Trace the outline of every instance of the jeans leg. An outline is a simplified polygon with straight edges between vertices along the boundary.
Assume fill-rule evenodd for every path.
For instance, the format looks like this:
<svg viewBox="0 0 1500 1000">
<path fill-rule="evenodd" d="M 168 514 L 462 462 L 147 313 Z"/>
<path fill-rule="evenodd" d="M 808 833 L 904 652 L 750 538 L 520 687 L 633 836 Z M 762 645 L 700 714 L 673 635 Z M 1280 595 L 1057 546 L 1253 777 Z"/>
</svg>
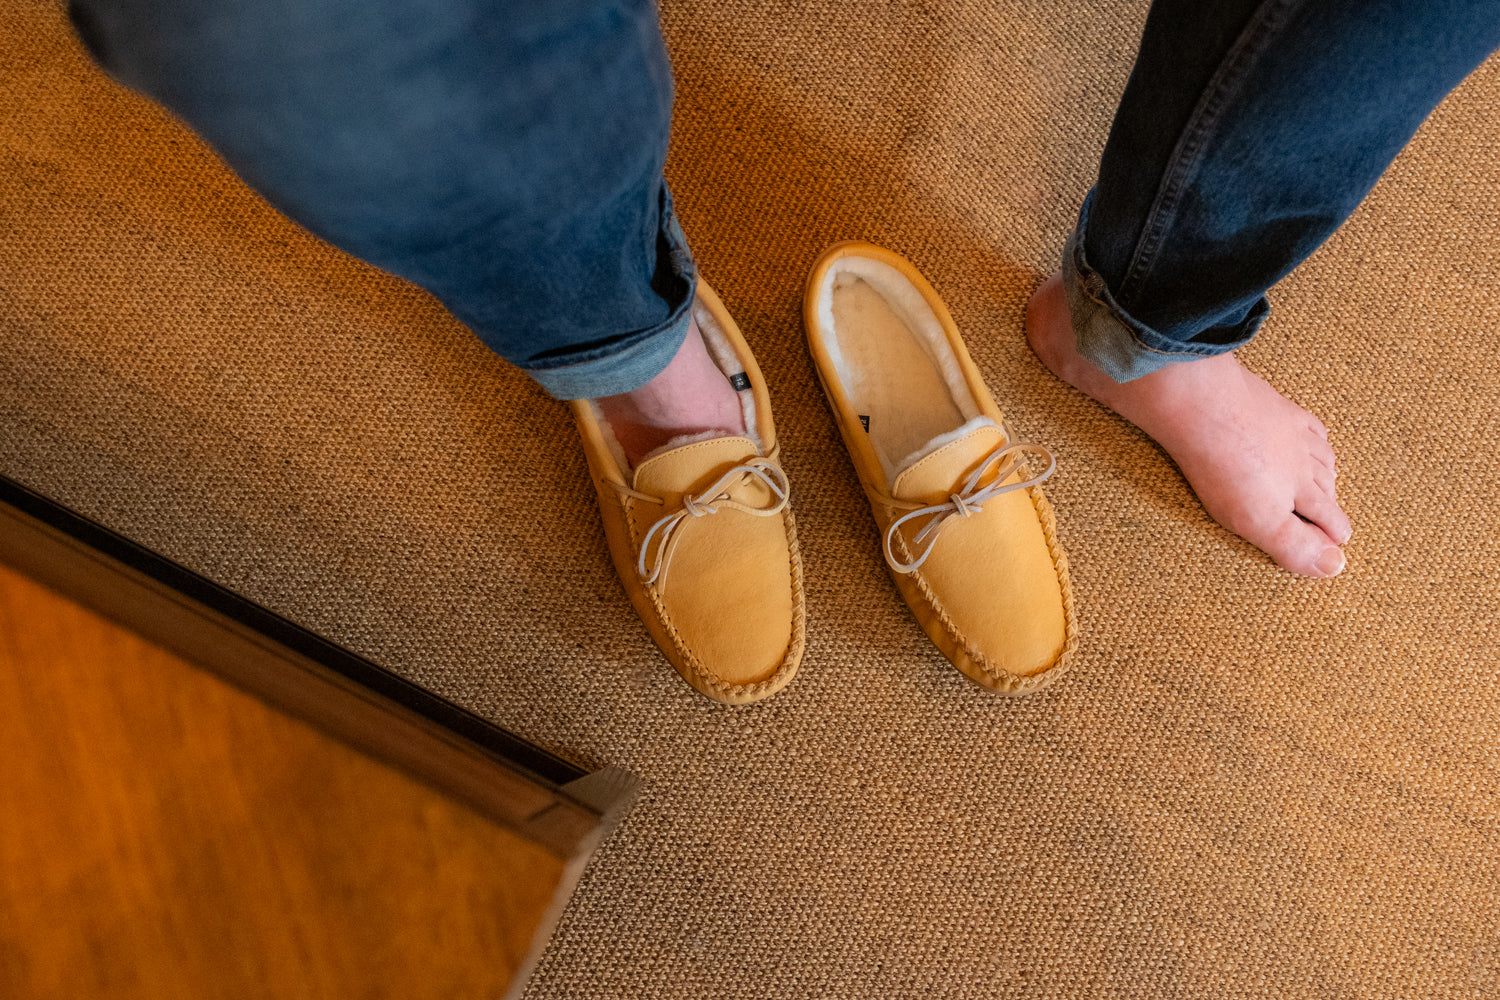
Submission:
<svg viewBox="0 0 1500 1000">
<path fill-rule="evenodd" d="M 70 10 L 80 35 L 99 61 L 122 82 L 159 100 L 203 135 L 241 176 L 287 215 L 334 245 L 427 288 L 485 342 L 561 398 L 625 393 L 654 377 L 671 360 L 687 331 L 696 275 L 663 179 L 674 84 L 652 0 L 74 0 Z"/>
<path fill-rule="evenodd" d="M 1247 343 L 1269 311 L 1264 292 L 1321 244 L 1350 214 L 1436 105 L 1500 43 L 1500 0 L 1156 0 L 1150 11 L 1139 54 L 1101 160 L 1098 182 L 1085 201 L 1063 259 L 1064 282 L 1081 352 L 1117 381 L 1128 381 L 1178 361 L 1224 353 Z"/>
</svg>

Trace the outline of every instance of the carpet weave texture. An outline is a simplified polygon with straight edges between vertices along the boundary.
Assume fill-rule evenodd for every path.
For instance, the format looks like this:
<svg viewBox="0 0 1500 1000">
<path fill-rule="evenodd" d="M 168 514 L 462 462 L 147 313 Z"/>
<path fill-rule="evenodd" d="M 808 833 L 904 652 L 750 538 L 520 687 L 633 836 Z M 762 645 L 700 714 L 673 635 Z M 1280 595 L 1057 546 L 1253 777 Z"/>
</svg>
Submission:
<svg viewBox="0 0 1500 1000">
<path fill-rule="evenodd" d="M 1130 69 L 1145 2 L 664 0 L 679 93 L 669 179 L 700 266 L 735 313 L 770 382 L 806 563 L 809 635 L 803 671 L 787 691 L 759 707 L 725 710 L 689 690 L 652 647 L 610 569 L 587 475 L 565 409 L 489 353 L 426 294 L 327 247 L 278 216 L 168 114 L 115 86 L 87 62 L 54 2 L 5 0 L 0 18 L 0 471 L 514 731 L 589 767 L 618 764 L 643 778 L 644 795 L 589 867 L 529 988 L 529 998 L 963 998 L 1500 997 L 1500 628 L 1500 359 L 1500 61 L 1486 64 L 1443 104 L 1348 224 L 1272 294 L 1274 314 L 1244 359 L 1330 426 L 1354 533 L 1345 575 L 1318 583 L 1292 577 L 1208 520 L 1167 458 L 1142 435 L 1050 376 L 1023 342 L 1023 306 L 1058 258 Z M 800 282 L 827 243 L 857 237 L 910 256 L 946 299 L 997 399 L 1023 436 L 1052 446 L 1061 469 L 1049 486 L 1072 567 L 1082 646 L 1072 673 L 1038 697 L 1001 701 L 970 685 L 929 646 L 885 575 L 873 524 L 816 385 L 799 326 Z"/>
</svg>

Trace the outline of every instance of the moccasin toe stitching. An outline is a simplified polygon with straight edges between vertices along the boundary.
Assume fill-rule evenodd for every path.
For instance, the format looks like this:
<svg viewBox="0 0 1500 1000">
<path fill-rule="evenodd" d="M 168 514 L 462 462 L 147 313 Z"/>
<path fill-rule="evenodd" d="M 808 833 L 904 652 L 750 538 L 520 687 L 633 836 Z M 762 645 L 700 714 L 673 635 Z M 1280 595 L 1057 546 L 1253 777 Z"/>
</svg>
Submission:
<svg viewBox="0 0 1500 1000">
<path fill-rule="evenodd" d="M 708 697 L 733 706 L 761 699 L 785 686 L 796 672 L 805 638 L 805 614 L 801 599 L 801 558 L 796 541 L 796 527 L 789 510 L 782 510 L 779 519 L 756 519 L 726 510 L 723 520 L 714 519 L 719 546 L 693 546 L 681 555 L 668 583 L 644 586 L 662 631 L 670 641 L 670 659 L 688 682 Z M 784 574 L 769 571 L 768 560 L 784 558 Z"/>
<path fill-rule="evenodd" d="M 1061 601 L 1060 641 L 1054 642 L 1038 635 L 1031 644 L 1038 647 L 1029 658 L 1032 663 L 1016 663 L 1017 656 L 1007 656 L 1003 648 L 1011 641 L 1007 627 L 990 624 L 989 635 L 974 635 L 976 619 L 982 621 L 986 616 L 954 607 L 953 599 L 969 596 L 951 585 L 935 587 L 923 568 L 906 575 L 908 593 L 917 598 L 934 624 L 941 630 L 943 638 L 932 636 L 936 644 L 966 676 L 980 686 L 999 694 L 1022 695 L 1041 689 L 1064 674 L 1071 665 L 1077 642 L 1072 596 L 1066 558 L 1056 537 L 1055 521 L 1049 504 L 1038 488 L 1025 490 L 1037 517 Z M 910 558 L 904 537 L 898 541 L 901 557 Z M 946 602 L 939 592 L 951 595 Z"/>
</svg>

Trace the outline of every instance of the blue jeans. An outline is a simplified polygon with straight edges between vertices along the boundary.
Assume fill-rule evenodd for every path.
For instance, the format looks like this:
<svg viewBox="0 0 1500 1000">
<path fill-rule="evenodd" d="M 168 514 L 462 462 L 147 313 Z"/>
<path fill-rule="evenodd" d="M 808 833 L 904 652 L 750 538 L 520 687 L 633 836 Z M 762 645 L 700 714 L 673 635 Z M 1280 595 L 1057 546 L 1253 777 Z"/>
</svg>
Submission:
<svg viewBox="0 0 1500 1000">
<path fill-rule="evenodd" d="M 1269 311 L 1264 292 L 1321 244 L 1353 210 L 1440 100 L 1500 43 L 1500 0 L 1156 0 L 1149 13 L 1139 54 L 1101 160 L 1097 184 L 1087 197 L 1064 255 L 1063 277 L 1079 349 L 1116 381 L 1128 381 L 1177 362 L 1231 351 L 1249 341 Z"/>
<path fill-rule="evenodd" d="M 81 39 L 113 77 L 165 104 L 201 134 L 245 180 L 291 218 L 330 243 L 428 289 L 489 346 L 561 399 L 629 392 L 664 369 L 686 336 L 696 274 L 663 177 L 674 85 L 654 0 L 73 0 L 69 9 Z"/>
<path fill-rule="evenodd" d="M 696 273 L 662 177 L 673 97 L 670 70 L 652 0 L 72 0 L 73 22 L 99 61 L 119 79 L 175 110 L 277 207 L 331 243 L 428 289 L 487 344 L 562 399 L 608 395 L 637 388 L 664 368 L 686 335 Z M 1130 380 L 1174 361 L 1227 352 L 1247 342 L 1267 313 L 1265 291 L 1323 241 L 1349 214 L 1437 102 L 1500 42 L 1500 0 L 1156 0 L 1092 190 L 1065 255 L 1063 273 L 1080 349 L 1116 379 Z"/>
</svg>

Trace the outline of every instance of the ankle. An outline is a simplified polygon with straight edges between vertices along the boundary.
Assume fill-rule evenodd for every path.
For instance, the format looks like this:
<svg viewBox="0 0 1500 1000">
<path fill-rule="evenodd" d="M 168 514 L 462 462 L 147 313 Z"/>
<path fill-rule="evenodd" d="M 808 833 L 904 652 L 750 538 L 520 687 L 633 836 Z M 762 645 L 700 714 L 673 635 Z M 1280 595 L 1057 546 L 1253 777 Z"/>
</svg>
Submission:
<svg viewBox="0 0 1500 1000">
<path fill-rule="evenodd" d="M 636 466 L 646 455 L 680 437 L 737 436 L 747 431 L 739 397 L 710 356 L 695 320 L 678 352 L 663 371 L 646 384 L 628 393 L 596 399 L 596 404 L 613 429 L 629 463 Z"/>
</svg>

